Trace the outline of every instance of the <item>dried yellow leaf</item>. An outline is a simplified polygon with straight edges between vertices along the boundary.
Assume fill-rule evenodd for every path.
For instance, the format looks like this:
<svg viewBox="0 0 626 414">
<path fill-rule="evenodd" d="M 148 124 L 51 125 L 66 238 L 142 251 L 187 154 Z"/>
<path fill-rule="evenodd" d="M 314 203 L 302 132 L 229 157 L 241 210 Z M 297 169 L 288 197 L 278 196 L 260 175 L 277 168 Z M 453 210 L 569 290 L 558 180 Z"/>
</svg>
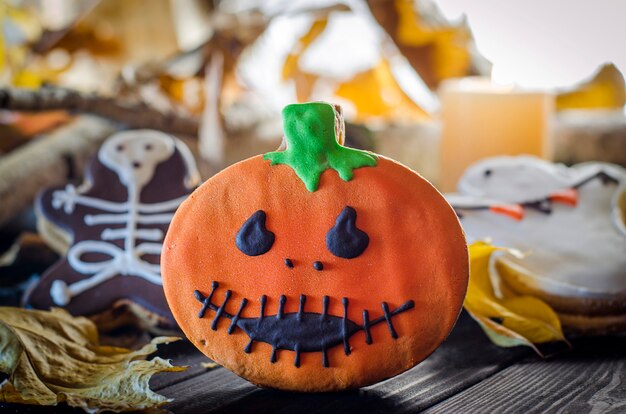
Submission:
<svg viewBox="0 0 626 414">
<path fill-rule="evenodd" d="M 399 16 L 397 32 L 397 41 L 404 45 L 414 47 L 430 47 L 431 70 L 438 82 L 446 78 L 466 76 L 469 72 L 471 63 L 471 55 L 469 51 L 469 45 L 471 41 L 471 34 L 466 25 L 452 26 L 446 23 L 429 24 L 425 21 L 412 0 L 395 0 L 394 4 Z"/>
<path fill-rule="evenodd" d="M 556 106 L 558 110 L 573 109 L 619 109 L 623 108 L 626 102 L 626 87 L 624 78 L 622 74 L 616 66 L 612 64 L 605 64 L 595 75 L 592 79 L 577 86 L 572 90 L 558 94 L 556 98 Z"/>
<path fill-rule="evenodd" d="M 388 61 L 383 58 L 372 68 L 355 74 L 350 80 L 338 84 L 334 94 L 353 103 L 356 114 L 355 121 L 359 122 L 373 118 L 388 119 L 422 120 L 429 118 L 428 114 L 407 95 L 398 84 L 392 72 Z M 300 65 L 301 57 L 309 47 L 324 31 L 328 24 L 328 17 L 325 15 L 314 20 L 308 31 L 299 39 L 292 52 L 287 56 L 282 69 L 282 80 L 293 80 L 298 102 L 304 102 L 310 100 L 313 90 L 320 76 L 314 73 L 303 71 Z"/>
<path fill-rule="evenodd" d="M 159 75 L 157 79 L 161 90 L 173 101 L 182 106 L 193 114 L 200 114 L 205 104 L 204 88 L 203 84 L 204 80 L 198 76 L 193 76 L 186 78 L 177 78 L 166 73 Z"/>
<path fill-rule="evenodd" d="M 148 361 L 144 359 L 157 350 L 157 345 L 174 341 L 179 338 L 160 337 L 138 350 L 133 351 L 126 349 L 99 345 L 98 333 L 94 324 L 86 318 L 72 316 L 63 310 L 41 311 L 7 307 L 0 307 L 0 371 L 10 377 L 0 385 L 0 402 L 54 405 L 64 401 L 70 406 L 79 407 L 90 413 L 109 411 L 115 412 L 141 410 L 157 407 L 171 401 L 149 389 L 148 381 L 152 375 L 160 372 L 185 370 L 187 367 L 174 367 L 167 361 L 158 357 Z"/>
<path fill-rule="evenodd" d="M 472 53 L 472 34 L 465 21 L 455 25 L 448 22 L 435 5 L 427 3 L 426 7 L 413 0 L 393 0 L 393 7 L 390 6 L 391 1 L 368 0 L 367 4 L 376 20 L 388 34 L 399 49 L 429 88 L 436 89 L 442 80 L 454 77 L 462 77 L 482 71 L 482 66 L 490 66 L 483 63 L 483 58 Z"/>
<path fill-rule="evenodd" d="M 293 50 L 287 57 L 283 65 L 282 72 L 282 80 L 293 80 L 295 86 L 296 94 L 298 102 L 304 102 L 309 100 L 315 83 L 319 77 L 315 74 L 303 71 L 300 66 L 300 58 L 310 45 L 314 41 L 320 36 L 327 26 L 327 16 L 318 18 L 314 21 L 309 29 L 298 41 Z"/>
<path fill-rule="evenodd" d="M 36 72 L 25 69 L 17 73 L 13 78 L 12 84 L 17 87 L 24 88 L 29 88 L 34 89 L 38 88 L 43 85 L 44 80 L 42 76 Z"/>
<path fill-rule="evenodd" d="M 404 92 L 397 82 L 392 72 L 388 61 L 382 58 L 375 67 L 357 74 L 350 80 L 339 85 L 334 94 L 351 102 L 352 102 L 356 110 L 357 121 L 372 118 L 390 119 L 421 120 L 429 119 L 429 115 L 408 96 Z"/>
<path fill-rule="evenodd" d="M 535 344 L 559 341 L 565 341 L 560 322 L 557 315 L 551 307 L 541 300 L 535 297 L 510 294 L 504 297 L 499 297 L 495 294 L 492 282 L 497 275 L 491 274 L 492 270 L 491 261 L 495 252 L 507 250 L 486 243 L 478 242 L 469 246 L 470 258 L 470 278 L 467 295 L 463 306 L 481 326 L 493 342 L 500 346 L 513 346 L 524 345 L 529 346 L 538 351 Z"/>
<path fill-rule="evenodd" d="M 206 369 L 209 370 L 219 367 L 219 364 L 218 364 L 214 362 L 203 362 L 199 364 L 201 365 L 201 367 Z"/>
<path fill-rule="evenodd" d="M 314 21 L 308 31 L 301 37 L 299 39 L 294 49 L 287 57 L 283 66 L 282 75 L 282 79 L 285 80 L 293 78 L 300 70 L 299 65 L 299 60 L 302 55 L 310 45 L 314 41 L 321 35 L 326 28 L 328 22 L 327 17 L 322 17 L 315 20 Z"/>
<path fill-rule="evenodd" d="M 31 44 L 41 37 L 43 29 L 34 7 L 22 6 L 15 6 L 7 2 L 0 1 L 0 80 L 17 86 L 30 87 L 38 87 L 41 83 L 32 71 L 25 72 L 25 67 L 29 62 Z"/>
</svg>

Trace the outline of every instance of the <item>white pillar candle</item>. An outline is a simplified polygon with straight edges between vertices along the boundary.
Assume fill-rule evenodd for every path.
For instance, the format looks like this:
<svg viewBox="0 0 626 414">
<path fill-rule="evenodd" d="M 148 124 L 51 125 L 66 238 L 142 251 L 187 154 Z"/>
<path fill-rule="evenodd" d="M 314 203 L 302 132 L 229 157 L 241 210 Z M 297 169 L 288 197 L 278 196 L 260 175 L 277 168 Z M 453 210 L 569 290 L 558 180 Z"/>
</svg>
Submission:
<svg viewBox="0 0 626 414">
<path fill-rule="evenodd" d="M 442 127 L 442 136 L 438 187 L 446 192 L 455 190 L 458 179 L 469 165 L 483 158 L 498 155 L 508 155 L 529 154 L 547 158 L 551 157 L 548 139 L 549 129 L 549 121 L 554 109 L 553 96 L 545 92 L 524 90 L 511 86 L 493 84 L 488 78 L 471 77 L 445 81 L 440 88 Z"/>
</svg>

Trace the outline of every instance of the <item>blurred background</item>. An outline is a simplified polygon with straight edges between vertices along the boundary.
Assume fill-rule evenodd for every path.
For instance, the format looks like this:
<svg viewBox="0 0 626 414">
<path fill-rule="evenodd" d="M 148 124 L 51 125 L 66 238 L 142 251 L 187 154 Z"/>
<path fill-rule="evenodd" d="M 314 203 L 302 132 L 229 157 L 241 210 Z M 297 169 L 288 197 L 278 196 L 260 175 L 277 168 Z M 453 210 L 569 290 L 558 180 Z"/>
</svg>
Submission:
<svg viewBox="0 0 626 414">
<path fill-rule="evenodd" d="M 394 158 L 422 174 L 443 192 L 453 192 L 462 173 L 472 163 L 490 156 L 528 154 L 569 165 L 589 161 L 604 161 L 626 166 L 626 88 L 623 74 L 626 69 L 626 0 L 340 0 L 0 0 L 0 305 L 20 306 L 22 296 L 59 258 L 38 233 L 33 203 L 39 190 L 82 182 L 85 165 L 106 138 L 122 129 L 151 128 L 175 135 L 191 148 L 204 179 L 240 160 L 277 149 L 282 141 L 281 109 L 292 102 L 325 101 L 340 104 L 346 121 L 346 144 Z M 498 303 L 498 317 L 486 316 L 497 295 L 473 290 L 483 306 L 472 314 L 496 344 L 507 346 L 532 343 L 564 340 L 557 315 L 539 310 L 532 296 L 516 320 L 536 337 L 503 330 L 501 315 L 510 315 L 509 308 Z M 568 379 L 549 365 L 555 388 Z M 599 364 L 604 380 L 607 366 L 622 367 L 614 358 Z M 581 383 L 571 380 L 571 395 L 577 394 Z M 465 331 L 461 329 L 459 348 L 466 349 Z M 580 300 L 588 306 L 586 291 L 581 287 Z M 489 351 L 481 353 L 488 358 L 505 358 Z M 618 341 L 606 349 L 623 349 Z M 572 364 L 571 372 L 587 373 Z M 424 389 L 421 370 L 417 387 Z M 601 222 L 595 220 L 581 231 Z M 124 340 L 136 341 L 134 333 Z M 475 378 L 462 372 L 458 377 Z"/>
<path fill-rule="evenodd" d="M 390 156 L 417 170 L 444 191 L 452 191 L 461 172 L 472 162 L 490 155 L 528 153 L 569 164 L 591 159 L 626 164 L 626 118 L 624 114 L 626 51 L 621 44 L 626 28 L 621 21 L 626 12 L 626 3 L 619 0 L 552 1 L 370 0 L 322 1 L 184 0 L 3 0 L 0 4 L 0 198 L 3 202 L 0 221 L 8 220 L 27 204 L 12 196 L 19 176 L 39 176 L 39 185 L 54 185 L 80 175 L 83 162 L 114 129 L 148 127 L 164 130 L 185 139 L 197 154 L 205 178 L 235 161 L 278 147 L 282 134 L 280 110 L 287 103 L 321 100 L 341 103 L 346 118 L 349 144 Z M 34 190 L 19 189 L 29 201 Z"/>
</svg>

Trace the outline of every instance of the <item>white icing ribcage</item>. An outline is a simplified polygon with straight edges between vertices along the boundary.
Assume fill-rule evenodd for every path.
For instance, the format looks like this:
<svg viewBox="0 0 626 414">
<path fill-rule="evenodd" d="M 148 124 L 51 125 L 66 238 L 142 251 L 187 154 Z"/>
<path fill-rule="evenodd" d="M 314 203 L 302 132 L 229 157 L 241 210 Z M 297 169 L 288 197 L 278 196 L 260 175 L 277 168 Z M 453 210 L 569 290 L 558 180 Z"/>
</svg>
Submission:
<svg viewBox="0 0 626 414">
<path fill-rule="evenodd" d="M 93 278 L 97 278 L 99 272 L 115 269 L 117 274 L 141 277 L 155 284 L 161 284 L 160 267 L 158 264 L 152 264 L 141 259 L 140 256 L 144 254 L 155 254 L 160 251 L 162 246 L 158 243 L 142 243 L 134 250 L 133 254 L 129 255 L 124 250 L 113 244 L 100 241 L 87 240 L 75 244 L 68 252 L 67 259 L 73 269 L 83 274 L 94 274 Z M 101 253 L 110 256 L 111 258 L 96 262 L 89 262 L 81 260 L 81 256 L 88 253 Z"/>
<path fill-rule="evenodd" d="M 141 239 L 153 241 L 159 241 L 163 239 L 164 233 L 159 229 L 136 229 L 135 234 L 136 238 Z M 113 229 L 107 228 L 102 232 L 101 237 L 104 240 L 117 240 L 126 238 L 128 235 L 128 229 L 124 228 L 117 229 Z"/>
<path fill-rule="evenodd" d="M 185 197 L 149 204 L 132 202 L 137 194 L 131 191 L 129 202 L 117 203 L 81 195 L 74 191 L 67 191 L 55 193 L 55 200 L 62 200 L 62 202 L 53 203 L 53 207 L 58 208 L 66 207 L 64 203 L 71 204 L 72 208 L 77 204 L 99 209 L 104 213 L 85 215 L 84 221 L 87 226 L 126 224 L 121 228 L 106 227 L 101 234 L 101 240 L 86 240 L 78 242 L 68 250 L 67 259 L 70 266 L 76 271 L 90 277 L 69 285 L 59 279 L 52 283 L 50 294 L 55 304 L 62 306 L 67 305 L 73 297 L 94 288 L 117 275 L 139 277 L 157 285 L 162 285 L 159 265 L 150 263 L 143 259 L 143 255 L 160 255 L 164 233 L 160 228 L 137 228 L 138 225 L 168 224 L 173 216 L 173 212 Z M 96 262 L 83 260 L 84 255 L 94 253 L 110 257 Z M 110 241 L 124 240 L 123 249 Z M 148 241 L 137 244 L 137 240 Z"/>
<path fill-rule="evenodd" d="M 130 214 L 99 214 L 97 215 L 86 215 L 84 220 L 87 225 L 91 226 L 105 224 L 125 223 L 131 219 Z M 137 224 L 165 224 L 170 222 L 173 216 L 173 213 L 169 213 L 163 214 L 144 215 L 138 214 L 135 218 Z"/>
</svg>

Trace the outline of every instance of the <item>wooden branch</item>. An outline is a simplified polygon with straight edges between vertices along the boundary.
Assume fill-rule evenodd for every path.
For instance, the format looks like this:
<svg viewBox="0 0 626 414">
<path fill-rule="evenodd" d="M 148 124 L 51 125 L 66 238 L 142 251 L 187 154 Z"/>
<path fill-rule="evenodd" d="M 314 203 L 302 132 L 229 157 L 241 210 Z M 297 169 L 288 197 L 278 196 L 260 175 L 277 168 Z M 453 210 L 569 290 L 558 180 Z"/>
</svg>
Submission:
<svg viewBox="0 0 626 414">
<path fill-rule="evenodd" d="M 117 130 L 116 125 L 101 118 L 90 116 L 80 116 L 70 123 L 56 130 L 49 134 L 20 147 L 0 159 L 0 224 L 7 222 L 31 203 L 39 190 L 46 187 L 63 184 L 75 176 L 82 176 L 82 172 L 86 159 L 95 152 L 99 144 L 106 138 Z"/>
<path fill-rule="evenodd" d="M 172 113 L 162 113 L 142 102 L 134 103 L 114 98 L 105 97 L 92 93 L 83 93 L 69 89 L 51 86 L 46 86 L 36 90 L 13 88 L 0 88 L 0 109 L 19 111 L 44 111 L 61 109 L 73 112 L 94 114 L 128 126 L 134 128 L 149 128 L 177 134 L 197 136 L 198 130 L 198 121 L 194 118 Z"/>
</svg>

